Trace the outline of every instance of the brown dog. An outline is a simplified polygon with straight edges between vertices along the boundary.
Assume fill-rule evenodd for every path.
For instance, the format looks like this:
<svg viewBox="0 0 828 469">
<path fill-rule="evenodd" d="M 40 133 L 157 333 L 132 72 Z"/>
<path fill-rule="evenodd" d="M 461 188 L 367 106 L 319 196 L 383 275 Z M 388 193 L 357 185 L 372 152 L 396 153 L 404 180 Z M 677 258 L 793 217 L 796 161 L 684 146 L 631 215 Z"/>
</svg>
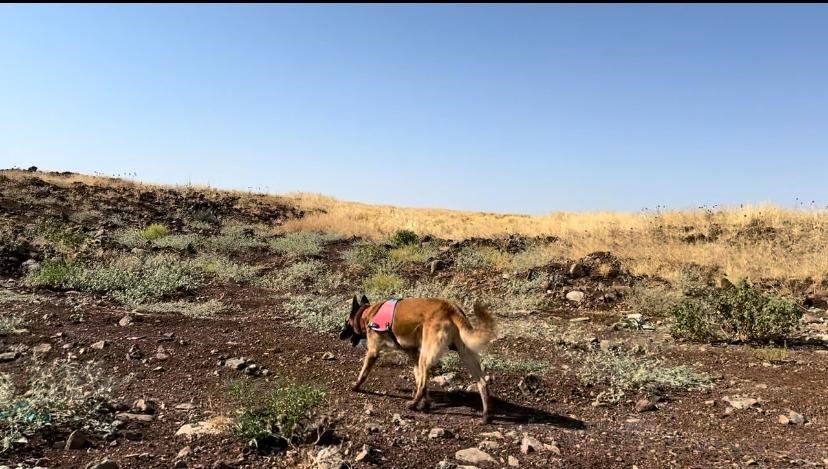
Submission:
<svg viewBox="0 0 828 469">
<path fill-rule="evenodd" d="M 475 304 L 473 312 L 481 324 L 477 328 L 473 328 L 463 311 L 457 306 L 445 300 L 429 298 L 417 298 L 398 300 L 389 331 L 378 332 L 369 326 L 380 310 L 382 303 L 371 305 L 364 295 L 360 302 L 354 296 L 351 313 L 340 334 L 341 339 L 350 339 L 355 347 L 363 337 L 367 339 L 367 351 L 362 369 L 351 390 L 357 391 L 364 382 L 382 351 L 389 348 L 395 348 L 403 351 L 415 362 L 414 373 L 416 384 L 413 399 L 406 404 L 413 410 L 417 409 L 422 400 L 425 411 L 430 405 L 427 387 L 429 369 L 437 363 L 447 350 L 457 351 L 464 365 L 477 381 L 483 405 L 483 423 L 489 422 L 490 400 L 478 353 L 494 336 L 494 320 L 485 307 Z"/>
</svg>

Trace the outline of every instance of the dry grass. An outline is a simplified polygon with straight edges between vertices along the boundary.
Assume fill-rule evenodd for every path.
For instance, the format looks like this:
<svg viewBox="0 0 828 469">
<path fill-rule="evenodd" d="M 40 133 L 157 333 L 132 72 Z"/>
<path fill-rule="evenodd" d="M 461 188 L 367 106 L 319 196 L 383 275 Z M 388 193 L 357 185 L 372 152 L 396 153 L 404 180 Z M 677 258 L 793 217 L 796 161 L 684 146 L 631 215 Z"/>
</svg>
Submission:
<svg viewBox="0 0 828 469">
<path fill-rule="evenodd" d="M 730 278 L 756 280 L 761 278 L 812 279 L 818 282 L 828 279 L 828 259 L 823 248 L 828 240 L 828 211 L 813 209 L 785 209 L 770 205 L 761 205 L 716 209 L 630 213 L 614 212 L 575 213 L 557 212 L 541 216 L 468 212 L 439 209 L 404 208 L 343 201 L 317 194 L 266 195 L 240 191 L 225 191 L 247 198 L 278 204 L 294 205 L 307 211 L 305 217 L 287 222 L 283 231 L 312 231 L 361 236 L 377 240 L 385 239 L 402 229 L 412 230 L 418 234 L 458 240 L 473 237 L 495 237 L 511 234 L 531 236 L 557 236 L 562 240 L 545 247 L 542 252 L 518 261 L 518 267 L 542 263 L 544 259 L 575 259 L 595 251 L 610 251 L 620 258 L 634 274 L 650 274 L 677 281 L 682 267 L 691 263 L 718 268 Z M 221 192 L 213 188 L 194 186 L 179 187 L 140 183 L 127 180 L 75 174 L 66 176 L 22 171 L 2 171 L 3 176 L 12 178 L 37 177 L 65 187 L 77 182 L 99 186 L 137 186 L 147 189 L 197 190 L 209 193 Z"/>
</svg>

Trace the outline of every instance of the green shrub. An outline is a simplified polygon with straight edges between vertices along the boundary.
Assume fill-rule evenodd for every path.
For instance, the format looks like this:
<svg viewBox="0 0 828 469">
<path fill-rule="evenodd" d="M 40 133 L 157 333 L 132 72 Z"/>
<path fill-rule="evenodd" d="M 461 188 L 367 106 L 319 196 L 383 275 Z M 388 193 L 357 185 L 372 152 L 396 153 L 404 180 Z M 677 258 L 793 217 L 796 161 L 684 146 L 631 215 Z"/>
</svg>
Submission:
<svg viewBox="0 0 828 469">
<path fill-rule="evenodd" d="M 343 259 L 347 265 L 358 266 L 370 271 L 380 265 L 388 258 L 389 254 L 384 246 L 366 241 L 364 241 L 354 245 L 349 249 L 343 253 Z"/>
<path fill-rule="evenodd" d="M 296 435 L 302 435 L 305 424 L 311 420 L 313 410 L 325 397 L 325 391 L 315 386 L 289 381 L 277 382 L 275 388 L 272 383 L 263 384 L 246 380 L 232 382 L 228 392 L 231 398 L 239 407 L 234 426 L 235 433 L 244 438 L 256 441 L 273 436 L 285 438 L 289 441 Z"/>
<path fill-rule="evenodd" d="M 746 280 L 730 288 L 707 288 L 699 291 L 697 297 L 687 297 L 671 308 L 670 313 L 674 320 L 671 332 L 675 337 L 698 341 L 745 340 L 765 341 L 784 338 L 798 323 L 801 316 L 799 309 L 790 301 L 776 296 L 763 293 L 746 282 Z"/>
<path fill-rule="evenodd" d="M 424 263 L 433 258 L 437 257 L 439 254 L 439 250 L 436 246 L 430 245 L 407 244 L 393 249 L 388 253 L 391 260 L 401 263 L 409 262 L 410 263 Z"/>
<path fill-rule="evenodd" d="M 291 297 L 285 305 L 285 311 L 302 327 L 324 333 L 331 333 L 338 332 L 344 323 L 348 312 L 345 307 L 345 303 L 337 298 L 306 294 Z"/>
<path fill-rule="evenodd" d="M 31 374 L 25 389 L 15 389 L 14 383 L 9 375 L 5 373 L 0 374 L 0 436 L 3 452 L 8 451 L 15 441 L 23 437 L 30 437 L 46 427 L 77 428 L 84 427 L 95 432 L 107 432 L 111 429 L 109 423 L 102 420 L 106 413 L 99 412 L 103 403 L 105 405 L 111 396 L 113 384 L 110 373 L 105 373 L 93 363 L 80 364 L 57 361 L 50 364 L 36 362 L 25 367 Z"/>
<path fill-rule="evenodd" d="M 201 254 L 193 260 L 193 264 L 204 273 L 215 277 L 223 281 L 233 281 L 239 283 L 247 283 L 253 280 L 257 275 L 257 270 L 253 267 L 249 265 L 235 262 L 226 257 L 215 254 Z"/>
<path fill-rule="evenodd" d="M 399 296 L 404 291 L 406 283 L 404 279 L 398 275 L 386 272 L 377 272 L 366 279 L 363 284 L 363 289 L 369 297 L 386 298 L 395 295 Z"/>
<path fill-rule="evenodd" d="M 403 230 L 398 230 L 391 235 L 389 239 L 390 243 L 397 247 L 416 244 L 419 239 L 418 235 L 412 230 L 402 229 Z"/>
<path fill-rule="evenodd" d="M 140 237 L 147 241 L 154 241 L 164 237 L 169 234 L 168 230 L 166 226 L 162 224 L 155 223 L 148 226 L 140 231 Z"/>
<path fill-rule="evenodd" d="M 74 252 L 81 248 L 86 240 L 86 236 L 80 227 L 70 225 L 60 222 L 48 221 L 40 224 L 38 228 L 39 232 L 52 248 L 61 253 L 69 253 Z"/>
<path fill-rule="evenodd" d="M 329 234 L 323 234 L 315 232 L 290 232 L 281 237 L 271 240 L 270 245 L 274 251 L 289 257 L 299 257 L 314 256 L 320 254 L 322 246 L 326 243 L 339 238 L 338 236 Z"/>
<path fill-rule="evenodd" d="M 608 388 L 598 396 L 597 401 L 616 403 L 629 391 L 661 392 L 672 389 L 683 390 L 689 390 L 702 388 L 710 386 L 714 379 L 711 375 L 696 371 L 686 366 L 670 367 L 659 361 L 642 358 L 618 352 L 591 352 L 583 355 L 579 361 L 581 366 L 577 371 L 578 378 L 585 384 L 591 386 L 604 385 Z"/>
<path fill-rule="evenodd" d="M 201 272 L 192 261 L 185 261 L 171 256 L 162 255 L 146 258 L 127 256 L 113 259 L 104 263 L 87 265 L 71 263 L 61 260 L 46 260 L 39 271 L 33 273 L 26 279 L 30 285 L 44 286 L 110 294 L 113 298 L 127 305 L 135 305 L 153 301 L 176 291 L 194 289 L 201 285 L 202 279 Z"/>
<path fill-rule="evenodd" d="M 508 256 L 503 252 L 493 247 L 485 246 L 466 246 L 459 251 L 455 259 L 455 267 L 462 272 L 480 271 L 502 268 L 508 261 Z"/>
</svg>

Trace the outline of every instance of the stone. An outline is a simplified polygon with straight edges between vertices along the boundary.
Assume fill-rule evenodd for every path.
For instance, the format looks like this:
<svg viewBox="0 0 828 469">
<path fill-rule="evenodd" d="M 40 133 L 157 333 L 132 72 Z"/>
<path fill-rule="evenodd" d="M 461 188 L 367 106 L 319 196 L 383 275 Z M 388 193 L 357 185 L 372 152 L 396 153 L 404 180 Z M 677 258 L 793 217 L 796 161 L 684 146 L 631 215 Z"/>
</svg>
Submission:
<svg viewBox="0 0 828 469">
<path fill-rule="evenodd" d="M 175 435 L 178 436 L 186 436 L 190 437 L 204 435 L 215 435 L 224 433 L 230 428 L 232 421 L 229 417 L 217 416 L 205 421 L 192 424 L 186 424 L 179 428 Z"/>
<path fill-rule="evenodd" d="M 499 449 L 500 447 L 500 443 L 490 440 L 483 440 L 478 444 L 478 448 L 485 450 L 493 451 Z"/>
<path fill-rule="evenodd" d="M 183 448 L 177 453 L 176 459 L 181 460 L 179 459 L 184 459 L 192 455 L 192 450 L 190 446 L 187 446 Z"/>
<path fill-rule="evenodd" d="M 485 452 L 477 448 L 466 448 L 468 449 L 458 450 L 455 454 L 455 459 L 473 464 L 492 463 L 496 465 L 497 461 Z"/>
<path fill-rule="evenodd" d="M 513 456 L 509 455 L 507 459 L 507 464 L 511 467 L 519 467 L 520 463 L 518 459 Z"/>
<path fill-rule="evenodd" d="M 806 420 L 804 416 L 794 411 L 790 411 L 788 417 L 789 422 L 794 425 L 800 425 L 805 424 Z"/>
<path fill-rule="evenodd" d="M 580 278 L 585 276 L 589 274 L 589 270 L 582 262 L 574 262 L 570 267 L 568 271 L 570 277 L 575 278 Z"/>
<path fill-rule="evenodd" d="M 448 433 L 445 429 L 439 427 L 435 427 L 430 430 L 428 436 L 429 439 L 438 439 L 447 437 Z"/>
<path fill-rule="evenodd" d="M 444 265 L 442 261 L 438 260 L 434 260 L 429 263 L 429 270 L 431 274 L 434 274 L 438 272 L 443 269 Z"/>
<path fill-rule="evenodd" d="M 331 352 L 325 352 L 320 359 L 329 361 L 331 360 L 335 360 L 335 355 Z"/>
<path fill-rule="evenodd" d="M 85 469 L 119 469 L 119 465 L 117 462 L 107 459 L 102 460 L 104 461 L 97 462 L 93 462 L 87 465 Z"/>
<path fill-rule="evenodd" d="M 392 423 L 395 425 L 400 426 L 404 426 L 406 425 L 406 421 L 402 419 L 401 415 L 398 413 L 394 413 L 392 416 Z"/>
<path fill-rule="evenodd" d="M 151 422 L 155 418 L 151 415 L 131 413 L 119 413 L 114 416 L 118 420 L 124 421 L 145 422 Z"/>
<path fill-rule="evenodd" d="M 90 345 L 90 348 L 98 350 L 101 350 L 105 348 L 108 344 L 108 342 L 104 340 L 101 340 Z"/>
<path fill-rule="evenodd" d="M 137 413 L 144 414 L 155 414 L 157 410 L 157 406 L 156 402 L 152 400 L 138 399 L 133 403 L 132 410 Z"/>
<path fill-rule="evenodd" d="M 36 355 L 43 355 L 49 353 L 52 349 L 52 345 L 48 343 L 42 343 L 32 347 L 31 351 Z"/>
<path fill-rule="evenodd" d="M 520 450 L 522 454 L 528 454 L 531 452 L 540 452 L 544 447 L 542 443 L 533 437 L 529 436 L 528 433 L 524 433 L 521 441 L 521 445 Z"/>
<path fill-rule="evenodd" d="M 187 411 L 193 410 L 195 407 L 195 405 L 191 403 L 180 403 L 182 404 L 178 404 L 174 407 L 176 410 Z"/>
<path fill-rule="evenodd" d="M 567 293 L 566 292 L 565 298 L 569 301 L 577 303 L 580 303 L 584 301 L 585 297 L 585 293 L 584 293 L 580 291 L 574 290 Z"/>
<path fill-rule="evenodd" d="M 8 362 L 13 361 L 20 357 L 18 352 L 6 352 L 4 353 L 0 353 L 0 362 Z"/>
<path fill-rule="evenodd" d="M 80 430 L 76 430 L 71 433 L 67 439 L 64 448 L 67 450 L 73 450 L 82 449 L 89 445 L 90 442 L 88 436 L 84 431 Z"/>
<path fill-rule="evenodd" d="M 133 322 L 133 317 L 130 315 L 125 315 L 120 319 L 118 324 L 123 327 L 130 326 Z"/>
<path fill-rule="evenodd" d="M 374 452 L 373 448 L 367 445 L 363 445 L 361 451 L 356 455 L 354 460 L 357 462 L 368 461 Z"/>
<path fill-rule="evenodd" d="M 740 410 L 748 409 L 757 405 L 759 402 L 756 398 L 738 397 L 727 396 L 722 398 L 722 400 L 728 403 L 733 409 Z"/>
<path fill-rule="evenodd" d="M 443 387 L 449 386 L 456 377 L 456 372 L 450 372 L 444 374 L 433 377 L 430 381 L 436 385 Z"/>
<path fill-rule="evenodd" d="M 339 469 L 348 467 L 342 456 L 338 447 L 334 446 L 330 446 L 324 448 L 318 452 L 314 458 L 315 468 L 318 469 Z"/>
<path fill-rule="evenodd" d="M 34 259 L 29 259 L 22 263 L 22 265 L 23 269 L 27 272 L 32 272 L 40 270 L 41 266 L 41 263 Z"/>
<path fill-rule="evenodd" d="M 230 359 L 226 360 L 224 366 L 231 369 L 236 370 L 243 370 L 247 365 L 247 361 L 243 356 L 242 358 Z"/>
<path fill-rule="evenodd" d="M 644 398 L 637 401 L 635 407 L 636 412 L 642 413 L 643 412 L 654 411 L 658 410 L 655 404 L 656 403 L 649 399 Z"/>
<path fill-rule="evenodd" d="M 458 465 L 447 460 L 441 460 L 441 461 L 437 463 L 434 467 L 434 469 L 457 469 Z"/>
<path fill-rule="evenodd" d="M 494 431 L 492 432 L 485 432 L 480 434 L 481 437 L 488 439 L 492 438 L 497 439 L 502 439 L 504 438 L 503 434 L 499 431 Z"/>
</svg>

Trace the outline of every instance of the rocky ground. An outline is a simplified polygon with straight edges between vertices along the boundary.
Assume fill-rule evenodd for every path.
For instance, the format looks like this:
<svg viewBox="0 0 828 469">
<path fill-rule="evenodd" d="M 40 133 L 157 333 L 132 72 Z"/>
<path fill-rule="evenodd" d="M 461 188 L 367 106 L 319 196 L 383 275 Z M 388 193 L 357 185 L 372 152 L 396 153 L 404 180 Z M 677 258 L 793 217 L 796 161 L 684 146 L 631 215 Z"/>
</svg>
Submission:
<svg viewBox="0 0 828 469">
<path fill-rule="evenodd" d="M 0 463 L 14 467 L 342 467 L 446 468 L 453 467 L 771 467 L 828 465 L 828 436 L 826 315 L 818 298 L 803 293 L 793 299 L 807 312 L 785 348 L 739 343 L 702 344 L 678 341 L 669 335 L 666 320 L 632 312 L 628 299 L 635 286 L 658 280 L 636 278 L 623 270 L 623 262 L 604 254 L 553 263 L 525 272 L 477 272 L 464 276 L 456 272 L 456 254 L 468 246 L 486 245 L 504 252 L 521 252 L 525 240 L 473 241 L 426 240 L 440 245 L 436 255 L 401 272 L 404 280 L 457 279 L 472 292 L 496 291 L 510 281 L 541 275 L 543 301 L 530 308 L 497 309 L 501 333 L 486 352 L 494 358 L 489 369 L 491 392 L 496 396 L 493 423 L 481 424 L 479 398 L 463 370 L 438 369 L 431 383 L 434 406 L 428 413 L 406 410 L 413 382 L 409 365 L 398 355 L 384 358 L 359 394 L 348 390 L 359 369 L 365 349 L 337 339 L 336 334 L 311 328 L 287 309 L 296 295 L 255 281 L 210 281 L 170 299 L 204 302 L 214 299 L 226 307 L 221 313 L 196 316 L 126 305 L 105 292 L 35 286 L 27 275 L 60 250 L 30 234 L 36 219 L 55 218 L 79 227 L 89 240 L 78 255 L 100 256 L 118 248 L 111 231 L 154 221 L 206 236 L 216 231 L 210 224 L 188 229 L 189 216 L 195 209 L 253 224 L 302 216 L 301 211 L 267 201 L 244 200 L 235 196 L 121 188 L 114 190 L 79 184 L 63 187 L 38 179 L 7 179 L 0 175 L 0 222 L 6 234 L 1 249 L 0 316 L 21 319 L 0 341 L 0 369 L 21 389 L 30 380 L 36 363 L 94 363 L 114 385 L 105 405 L 97 410 L 108 425 L 102 432 L 78 422 L 45 426 L 44 430 L 18 438 L 0 456 Z M 236 409 L 226 390 L 231 382 L 243 380 L 275 386 L 286 378 L 324 388 L 325 396 L 308 420 L 319 436 L 281 450 L 253 446 L 232 431 Z M 672 366 L 684 365 L 712 377 L 711 384 L 694 389 L 627 389 L 617 402 L 601 402 L 603 387 L 584 384 L 581 361 L 615 352 Z M 256 276 L 276 275 L 298 261 L 281 253 L 260 250 L 233 254 L 234 261 L 257 266 Z M 359 240 L 330 241 L 314 258 L 349 280 L 357 277 L 341 258 Z M 346 284 L 322 293 L 310 286 L 303 294 L 331 297 L 332 315 L 345 319 L 354 285 Z"/>
</svg>

